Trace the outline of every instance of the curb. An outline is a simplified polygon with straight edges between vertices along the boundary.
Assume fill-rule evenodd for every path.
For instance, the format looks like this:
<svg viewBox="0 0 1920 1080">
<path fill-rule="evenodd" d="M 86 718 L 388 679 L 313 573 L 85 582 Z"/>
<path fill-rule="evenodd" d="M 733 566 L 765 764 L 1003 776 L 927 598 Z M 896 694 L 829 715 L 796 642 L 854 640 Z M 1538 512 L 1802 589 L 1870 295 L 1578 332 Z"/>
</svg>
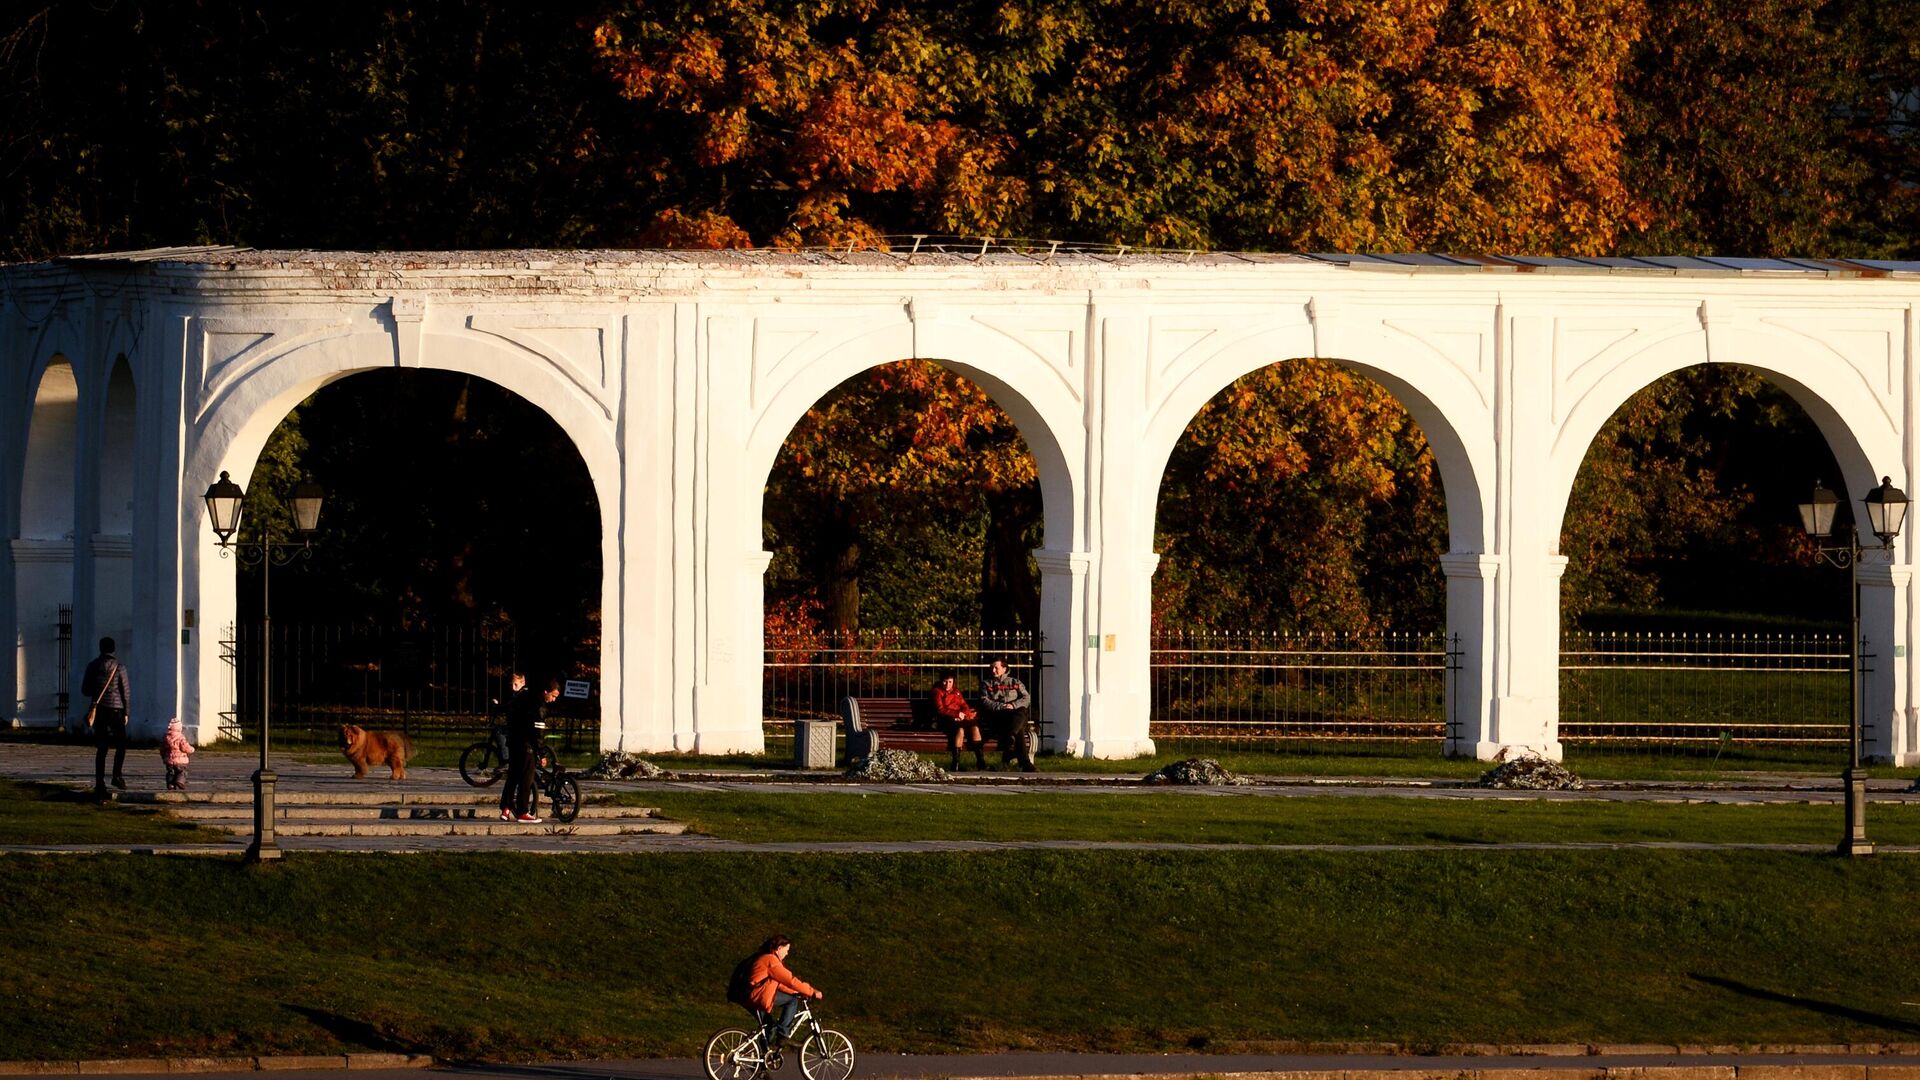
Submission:
<svg viewBox="0 0 1920 1080">
<path fill-rule="evenodd" d="M 87 1075 L 132 1075 L 286 1071 L 301 1070 L 352 1070 L 430 1068 L 436 1063 L 429 1054 L 350 1053 L 326 1055 L 279 1055 L 221 1058 L 96 1059 L 53 1061 L 0 1061 L 0 1076 Z"/>
<path fill-rule="evenodd" d="M 1255 1080 L 1359 1080 L 1387 1075 L 1394 1080 L 1920 1080 L 1920 1064 L 1882 1065 L 1771 1064 L 1765 1065 L 1713 1065 L 1574 1067 L 1437 1068 L 1422 1066 L 1258 1072 L 1219 1072 L 1172 1074 L 1078 1074 L 1022 1077 L 1017 1080 Z"/>
</svg>

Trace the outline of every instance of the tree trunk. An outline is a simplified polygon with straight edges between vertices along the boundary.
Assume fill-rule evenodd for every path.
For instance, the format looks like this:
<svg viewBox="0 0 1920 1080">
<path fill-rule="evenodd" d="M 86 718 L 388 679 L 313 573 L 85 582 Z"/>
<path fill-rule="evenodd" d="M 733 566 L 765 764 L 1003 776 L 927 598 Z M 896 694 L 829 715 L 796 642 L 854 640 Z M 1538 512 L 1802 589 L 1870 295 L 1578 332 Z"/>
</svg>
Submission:
<svg viewBox="0 0 1920 1080">
<path fill-rule="evenodd" d="M 1037 488 L 1028 488 L 987 497 L 988 521 L 982 559 L 980 595 L 983 630 L 1034 629 L 1039 618 L 1039 584 L 1033 569 L 1031 555 L 1033 527 L 1038 523 Z"/>
<path fill-rule="evenodd" d="M 835 541 L 829 541 L 826 555 L 822 597 L 826 610 L 826 624 L 829 629 L 851 633 L 857 631 L 860 625 L 860 575 L 862 550 L 858 537 L 850 530 L 835 529 Z"/>
</svg>

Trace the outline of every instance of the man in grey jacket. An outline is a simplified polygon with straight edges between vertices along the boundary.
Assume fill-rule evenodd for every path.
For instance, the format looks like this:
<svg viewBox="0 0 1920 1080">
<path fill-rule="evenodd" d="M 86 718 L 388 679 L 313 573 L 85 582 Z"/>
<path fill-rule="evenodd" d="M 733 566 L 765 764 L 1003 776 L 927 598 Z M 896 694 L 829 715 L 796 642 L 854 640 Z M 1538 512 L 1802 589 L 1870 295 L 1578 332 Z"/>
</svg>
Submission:
<svg viewBox="0 0 1920 1080">
<path fill-rule="evenodd" d="M 1030 708 L 1031 698 L 1024 684 L 1012 674 L 1004 660 L 996 659 L 991 664 L 989 674 L 982 682 L 980 690 L 981 711 L 999 737 L 1003 764 L 1010 764 L 1017 756 L 1022 772 L 1036 772 L 1031 746 L 1032 725 Z"/>
<path fill-rule="evenodd" d="M 105 760 L 110 747 L 115 751 L 111 783 L 115 789 L 126 790 L 122 772 L 127 745 L 127 711 L 130 697 L 124 665 L 113 655 L 117 644 L 110 636 L 99 640 L 100 655 L 90 662 L 84 673 L 81 690 L 92 709 L 92 730 L 96 743 L 96 792 L 104 793 L 106 789 Z"/>
</svg>

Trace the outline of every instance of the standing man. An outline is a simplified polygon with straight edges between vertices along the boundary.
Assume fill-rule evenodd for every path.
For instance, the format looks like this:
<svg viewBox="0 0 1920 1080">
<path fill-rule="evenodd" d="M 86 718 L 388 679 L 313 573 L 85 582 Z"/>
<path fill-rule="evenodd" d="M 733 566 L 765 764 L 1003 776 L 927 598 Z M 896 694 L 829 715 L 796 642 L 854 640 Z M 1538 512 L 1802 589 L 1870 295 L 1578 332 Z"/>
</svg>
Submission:
<svg viewBox="0 0 1920 1080">
<path fill-rule="evenodd" d="M 537 824 L 542 820 L 529 811 L 529 802 L 533 786 L 534 756 L 545 712 L 543 698 L 529 687 L 524 673 L 515 671 L 510 682 L 512 694 L 506 706 L 506 736 L 508 747 L 506 775 L 501 797 L 501 820 Z M 550 688 L 544 700 L 549 703 L 558 695 L 556 688 Z"/>
<path fill-rule="evenodd" d="M 127 744 L 127 709 L 130 698 L 125 668 L 114 655 L 116 643 L 112 637 L 102 637 L 99 642 L 100 655 L 90 662 L 84 673 L 81 690 L 90 703 L 89 720 L 96 744 L 95 792 L 104 794 L 107 786 L 105 763 L 109 747 L 115 752 L 111 782 L 115 789 L 126 790 L 122 773 Z"/>
<path fill-rule="evenodd" d="M 981 710 L 993 721 L 993 726 L 999 737 L 1003 764 L 1010 764 L 1017 756 L 1022 772 L 1037 772 L 1030 744 L 1032 729 L 1030 710 L 1031 699 L 1026 687 L 1014 676 L 1003 659 L 994 659 L 980 689 Z"/>
</svg>

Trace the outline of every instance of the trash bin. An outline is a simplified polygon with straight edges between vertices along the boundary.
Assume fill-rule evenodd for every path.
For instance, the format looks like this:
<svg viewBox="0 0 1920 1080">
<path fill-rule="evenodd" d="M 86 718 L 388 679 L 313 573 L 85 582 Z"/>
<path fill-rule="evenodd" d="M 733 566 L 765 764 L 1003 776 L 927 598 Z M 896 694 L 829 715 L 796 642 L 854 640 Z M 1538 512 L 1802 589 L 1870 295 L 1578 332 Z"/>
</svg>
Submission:
<svg viewBox="0 0 1920 1080">
<path fill-rule="evenodd" d="M 836 760 L 835 729 L 838 723 L 832 721 L 809 720 L 795 721 L 795 766 L 802 769 L 833 768 Z"/>
</svg>

